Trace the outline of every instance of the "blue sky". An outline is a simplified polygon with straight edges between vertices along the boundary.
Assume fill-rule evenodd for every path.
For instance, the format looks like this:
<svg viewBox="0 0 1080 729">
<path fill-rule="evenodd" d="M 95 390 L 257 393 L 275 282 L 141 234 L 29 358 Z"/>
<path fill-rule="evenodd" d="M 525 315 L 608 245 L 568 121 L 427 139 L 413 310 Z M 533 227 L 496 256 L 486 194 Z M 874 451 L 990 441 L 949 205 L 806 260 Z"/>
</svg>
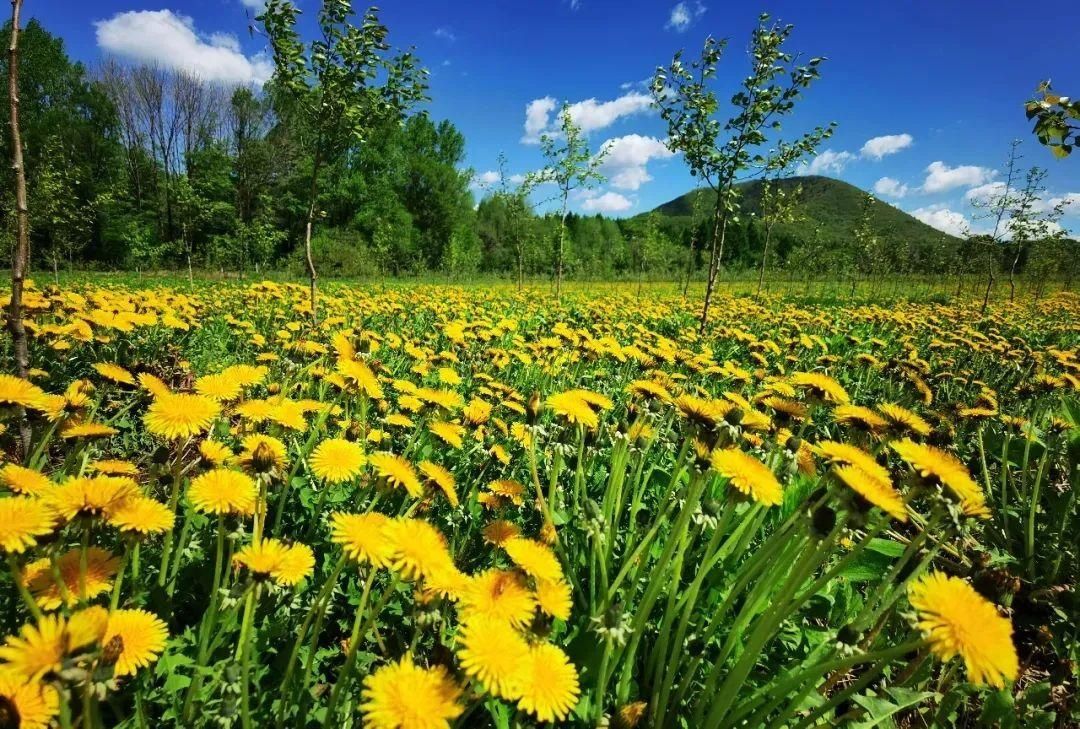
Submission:
<svg viewBox="0 0 1080 729">
<path fill-rule="evenodd" d="M 731 38 L 718 81 L 722 99 L 728 97 L 747 68 L 746 41 L 762 9 L 796 26 L 790 49 L 828 57 L 822 80 L 809 90 L 787 128 L 789 134 L 834 120 L 840 124 L 835 135 L 803 169 L 838 177 L 859 186 L 947 231 L 981 225 L 969 202 L 998 185 L 1010 139 L 1024 138 L 1024 164 L 1049 168 L 1047 200 L 1077 199 L 1063 223 L 1072 231 L 1080 230 L 1080 157 L 1058 162 L 1032 139 L 1021 106 L 1039 80 L 1050 76 L 1059 92 L 1080 94 L 1080 68 L 1074 52 L 1080 45 L 1080 5 L 1057 5 L 1052 19 L 1019 2 L 808 2 L 738 3 L 715 0 L 474 0 L 467 2 L 412 0 L 384 3 L 382 14 L 396 46 L 414 46 L 430 74 L 431 115 L 452 120 L 467 137 L 468 163 L 482 180 L 504 151 L 512 173 L 522 174 L 543 165 L 535 137 L 552 107 L 569 101 L 593 148 L 611 144 L 606 185 L 572 201 L 578 211 L 628 215 L 647 210 L 690 189 L 692 182 L 680 158 L 664 148 L 665 125 L 648 106 L 643 82 L 680 47 L 695 56 L 706 35 Z M 26 11 L 64 39 L 72 56 L 92 64 L 106 54 L 192 69 L 204 77 L 231 82 L 259 82 L 270 72 L 264 40 L 247 32 L 260 0 L 31 0 Z M 318 0 L 300 0 L 306 30 L 311 30 Z"/>
</svg>

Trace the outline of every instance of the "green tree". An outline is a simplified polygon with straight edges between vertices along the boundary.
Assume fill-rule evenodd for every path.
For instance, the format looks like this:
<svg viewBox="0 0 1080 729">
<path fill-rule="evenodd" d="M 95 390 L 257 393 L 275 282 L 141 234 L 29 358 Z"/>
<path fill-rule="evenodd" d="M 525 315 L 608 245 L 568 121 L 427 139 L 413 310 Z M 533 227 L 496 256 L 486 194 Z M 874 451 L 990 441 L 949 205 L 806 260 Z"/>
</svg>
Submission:
<svg viewBox="0 0 1080 729">
<path fill-rule="evenodd" d="M 304 233 L 304 249 L 310 284 L 310 304 L 313 321 L 318 321 L 316 290 L 317 273 L 311 253 L 311 236 L 316 217 L 321 167 L 353 146 L 362 143 L 380 124 L 400 120 L 411 106 L 425 98 L 427 71 L 418 67 L 416 57 L 410 52 L 389 56 L 388 29 L 379 21 L 377 8 L 368 9 L 358 27 L 350 22 L 353 12 L 350 0 L 323 0 L 318 17 L 320 36 L 307 46 L 301 41 L 296 27 L 299 10 L 290 0 L 269 0 L 264 11 L 256 18 L 262 23 L 272 48 L 275 66 L 274 92 L 281 96 L 283 106 L 301 128 L 311 158 L 310 183 Z"/>
<path fill-rule="evenodd" d="M 1057 158 L 1067 157 L 1080 139 L 1080 100 L 1075 100 L 1053 93 L 1050 81 L 1046 80 L 1040 83 L 1036 89 L 1036 96 L 1025 103 L 1026 115 L 1029 121 L 1035 119 L 1033 131 L 1040 143 L 1049 148 Z"/>
<path fill-rule="evenodd" d="M 561 301 L 561 288 L 563 273 L 569 194 L 576 190 L 588 190 L 604 182 L 606 178 L 598 170 L 608 150 L 602 149 L 595 156 L 589 151 L 588 142 L 580 128 L 571 117 L 569 105 L 564 102 L 559 114 L 559 134 L 545 133 L 540 138 L 541 149 L 546 161 L 546 169 L 528 176 L 528 185 L 533 186 L 548 182 L 556 184 L 559 204 L 559 223 L 555 252 L 555 267 L 556 299 Z"/>
<path fill-rule="evenodd" d="M 801 203 L 802 189 L 801 185 L 787 191 L 767 180 L 764 184 L 760 206 L 760 216 L 765 232 L 765 237 L 763 242 L 757 289 L 757 295 L 760 296 L 763 287 L 764 277 L 768 259 L 770 243 L 776 226 L 793 224 L 797 220 Z"/>
<path fill-rule="evenodd" d="M 693 176 L 704 181 L 715 193 L 707 286 L 700 319 L 701 331 L 705 329 L 716 279 L 722 259 L 728 222 L 738 214 L 738 191 L 735 186 L 738 176 L 754 169 L 764 173 L 785 169 L 804 156 L 814 153 L 819 143 L 830 136 L 834 125 L 816 128 L 791 143 L 780 142 L 768 149 L 768 134 L 781 128 L 780 118 L 791 113 L 802 92 L 820 76 L 818 68 L 824 58 L 811 58 L 806 65 L 796 65 L 796 56 L 782 49 L 794 27 L 790 25 L 769 24 L 769 15 L 763 13 L 752 35 L 749 53 L 752 63 L 751 71 L 732 98 L 735 114 L 724 123 L 715 117 L 719 107 L 718 96 L 712 87 L 726 42 L 707 37 L 699 59 L 688 64 L 683 63 L 681 50 L 675 54 L 669 66 L 656 69 L 651 85 L 654 100 L 668 126 L 668 147 L 682 154 Z"/>
</svg>

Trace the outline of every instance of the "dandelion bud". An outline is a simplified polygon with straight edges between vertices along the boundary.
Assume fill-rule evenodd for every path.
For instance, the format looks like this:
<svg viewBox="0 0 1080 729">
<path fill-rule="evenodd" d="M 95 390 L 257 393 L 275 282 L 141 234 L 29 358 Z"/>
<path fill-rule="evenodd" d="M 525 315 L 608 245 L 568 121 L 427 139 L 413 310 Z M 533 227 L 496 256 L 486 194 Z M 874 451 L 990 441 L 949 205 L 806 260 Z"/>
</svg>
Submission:
<svg viewBox="0 0 1080 729">
<path fill-rule="evenodd" d="M 252 469 L 257 473 L 265 473 L 270 471 L 275 465 L 275 460 L 273 451 L 271 447 L 267 442 L 263 441 L 258 443 L 252 454 L 251 459 Z"/>
<path fill-rule="evenodd" d="M 706 497 L 702 502 L 702 510 L 709 516 L 714 517 L 718 516 L 722 508 L 719 501 L 710 497 Z"/>
<path fill-rule="evenodd" d="M 812 517 L 812 532 L 818 539 L 823 538 L 833 531 L 836 525 L 837 515 L 835 510 L 825 504 L 814 510 Z"/>
<path fill-rule="evenodd" d="M 789 452 L 794 453 L 798 452 L 802 444 L 802 439 L 796 436 L 791 436 L 786 440 L 785 446 Z"/>
<path fill-rule="evenodd" d="M 122 636 L 116 635 L 103 646 L 100 659 L 102 664 L 109 666 L 114 665 L 119 659 L 123 651 L 124 645 Z"/>
<path fill-rule="evenodd" d="M 611 725 L 613 729 L 635 729 L 640 723 L 646 712 L 648 704 L 643 701 L 637 701 L 619 708 L 614 714 Z"/>
<path fill-rule="evenodd" d="M 737 426 L 741 423 L 744 416 L 743 410 L 738 407 L 732 407 L 724 416 L 725 422 L 732 426 Z"/>
<path fill-rule="evenodd" d="M 278 395 L 281 391 L 281 385 L 278 383 L 271 383 L 267 385 L 267 390 L 268 394 L 273 395 Z"/>
<path fill-rule="evenodd" d="M 619 624 L 622 616 L 623 606 L 621 602 L 615 602 L 609 607 L 604 616 L 604 624 L 607 629 L 615 629 Z"/>
<path fill-rule="evenodd" d="M 540 410 L 541 402 L 540 394 L 538 391 L 534 391 L 529 398 L 526 408 L 528 416 L 528 421 L 530 425 L 535 425 L 538 419 Z"/>
</svg>

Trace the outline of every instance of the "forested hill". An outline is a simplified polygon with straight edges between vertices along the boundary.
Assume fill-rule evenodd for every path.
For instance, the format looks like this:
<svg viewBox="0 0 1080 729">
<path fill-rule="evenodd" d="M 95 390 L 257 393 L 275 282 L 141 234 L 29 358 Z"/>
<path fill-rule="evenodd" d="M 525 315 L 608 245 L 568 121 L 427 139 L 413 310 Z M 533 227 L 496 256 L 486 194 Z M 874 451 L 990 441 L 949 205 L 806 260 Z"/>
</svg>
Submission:
<svg viewBox="0 0 1080 729">
<path fill-rule="evenodd" d="M 801 235 L 807 235 L 820 226 L 821 238 L 828 241 L 850 241 L 852 231 L 859 227 L 863 213 L 867 192 L 838 179 L 813 175 L 804 177 L 790 177 L 780 180 L 778 184 L 786 193 L 802 186 L 799 209 L 802 219 L 793 226 Z M 885 202 L 877 201 L 869 209 L 869 224 L 875 235 L 886 241 L 928 246 L 942 243 L 943 238 L 955 243 L 956 239 L 930 226 Z M 742 194 L 741 205 L 743 214 L 760 214 L 761 191 L 765 188 L 761 180 L 754 180 L 739 186 Z M 694 193 L 692 191 L 659 206 L 653 211 L 669 217 L 690 219 Z"/>
</svg>

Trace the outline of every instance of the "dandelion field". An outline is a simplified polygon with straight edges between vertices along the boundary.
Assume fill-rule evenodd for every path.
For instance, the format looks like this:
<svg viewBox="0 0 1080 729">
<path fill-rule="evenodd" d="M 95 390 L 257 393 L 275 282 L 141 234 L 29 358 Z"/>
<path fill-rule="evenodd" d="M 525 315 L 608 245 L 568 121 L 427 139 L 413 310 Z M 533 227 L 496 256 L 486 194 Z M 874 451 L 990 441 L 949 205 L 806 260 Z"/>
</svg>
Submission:
<svg viewBox="0 0 1080 729">
<path fill-rule="evenodd" d="M 325 287 L 314 325 L 305 287 L 271 282 L 134 287 L 85 279 L 24 292 L 32 378 L 0 377 L 3 459 L 0 474 L 0 549 L 4 554 L 0 656 L 0 727 L 526 727 L 553 724 L 583 727 L 1076 726 L 1080 457 L 1080 296 L 1060 292 L 1034 304 L 999 304 L 980 317 L 978 303 L 802 304 L 781 297 L 719 297 L 706 331 L 699 333 L 695 301 L 656 287 L 610 286 L 553 296 L 498 287 Z"/>
</svg>

